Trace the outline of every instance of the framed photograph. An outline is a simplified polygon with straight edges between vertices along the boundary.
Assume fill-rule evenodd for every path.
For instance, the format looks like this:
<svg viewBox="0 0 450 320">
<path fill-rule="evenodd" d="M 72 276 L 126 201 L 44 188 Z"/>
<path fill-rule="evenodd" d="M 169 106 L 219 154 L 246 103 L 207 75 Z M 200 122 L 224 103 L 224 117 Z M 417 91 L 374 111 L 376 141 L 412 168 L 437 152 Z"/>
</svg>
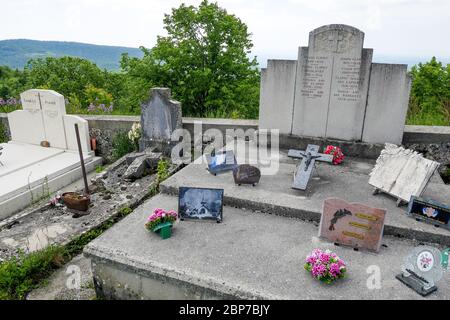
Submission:
<svg viewBox="0 0 450 320">
<path fill-rule="evenodd" d="M 220 223 L 223 219 L 223 200 L 224 190 L 222 189 L 194 188 L 188 187 L 179 187 L 179 206 L 178 211 L 181 219 L 208 220 L 215 220 Z"/>
</svg>

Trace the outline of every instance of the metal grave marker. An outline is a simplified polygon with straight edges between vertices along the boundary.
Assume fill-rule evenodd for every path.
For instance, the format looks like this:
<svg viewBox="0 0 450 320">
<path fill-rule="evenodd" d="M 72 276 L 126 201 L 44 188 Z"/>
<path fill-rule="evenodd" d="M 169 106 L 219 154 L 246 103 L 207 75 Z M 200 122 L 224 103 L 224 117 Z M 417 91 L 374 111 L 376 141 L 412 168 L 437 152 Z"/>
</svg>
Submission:
<svg viewBox="0 0 450 320">
<path fill-rule="evenodd" d="M 318 153 L 319 151 L 319 145 L 308 145 L 306 151 L 293 150 L 289 150 L 288 157 L 295 158 L 302 158 L 302 161 L 295 174 L 294 178 L 294 182 L 292 188 L 300 190 L 306 190 L 308 184 L 315 166 L 315 161 L 321 161 L 325 162 L 332 163 L 333 157 L 332 155 L 322 154 Z"/>
</svg>

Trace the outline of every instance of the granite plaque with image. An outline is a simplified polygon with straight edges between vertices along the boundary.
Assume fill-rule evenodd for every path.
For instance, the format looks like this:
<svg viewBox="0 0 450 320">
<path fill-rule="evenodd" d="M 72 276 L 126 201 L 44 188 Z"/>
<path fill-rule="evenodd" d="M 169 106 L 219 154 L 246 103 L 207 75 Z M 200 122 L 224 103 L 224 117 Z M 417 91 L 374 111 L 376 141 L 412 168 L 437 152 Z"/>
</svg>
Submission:
<svg viewBox="0 0 450 320">
<path fill-rule="evenodd" d="M 326 239 L 337 244 L 348 246 L 358 249 L 360 248 L 375 252 L 379 251 L 383 234 L 386 211 L 384 209 L 374 208 L 358 203 L 349 203 L 340 199 L 328 199 L 324 201 L 322 216 L 319 229 L 319 237 Z"/>
<path fill-rule="evenodd" d="M 181 219 L 208 220 L 215 220 L 220 223 L 223 219 L 223 200 L 224 190 L 222 189 L 194 188 L 188 187 L 179 187 L 179 209 L 178 211 Z"/>
<path fill-rule="evenodd" d="M 423 221 L 434 225 L 438 227 L 442 227 L 450 230 L 450 207 L 433 200 L 415 197 L 413 196 L 409 203 L 408 210 L 408 214 L 413 217 L 417 220 Z"/>
</svg>

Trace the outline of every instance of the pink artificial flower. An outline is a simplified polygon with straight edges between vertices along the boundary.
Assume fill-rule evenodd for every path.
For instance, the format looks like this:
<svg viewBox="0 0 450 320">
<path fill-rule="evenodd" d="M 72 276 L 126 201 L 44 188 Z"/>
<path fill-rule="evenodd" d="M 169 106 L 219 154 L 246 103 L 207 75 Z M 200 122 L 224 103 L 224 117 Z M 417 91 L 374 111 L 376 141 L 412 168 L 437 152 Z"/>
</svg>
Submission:
<svg viewBox="0 0 450 320">
<path fill-rule="evenodd" d="M 307 257 L 306 262 L 312 265 L 316 263 L 317 261 L 317 257 L 313 255 L 311 255 Z"/>
<path fill-rule="evenodd" d="M 312 269 L 312 275 L 315 277 L 320 277 L 324 276 L 327 270 L 326 267 L 322 264 L 318 263 L 314 265 Z"/>
<path fill-rule="evenodd" d="M 327 264 L 330 262 L 330 254 L 326 253 L 327 252 L 322 252 L 319 257 L 320 262 L 326 265 Z"/>
<path fill-rule="evenodd" d="M 339 264 L 335 263 L 332 263 L 329 268 L 329 272 L 333 277 L 337 277 L 340 273 L 341 268 L 340 268 Z"/>
<path fill-rule="evenodd" d="M 344 261 L 340 259 L 337 261 L 337 265 L 338 264 L 340 268 L 345 268 L 346 266 L 344 262 L 342 262 Z"/>
</svg>

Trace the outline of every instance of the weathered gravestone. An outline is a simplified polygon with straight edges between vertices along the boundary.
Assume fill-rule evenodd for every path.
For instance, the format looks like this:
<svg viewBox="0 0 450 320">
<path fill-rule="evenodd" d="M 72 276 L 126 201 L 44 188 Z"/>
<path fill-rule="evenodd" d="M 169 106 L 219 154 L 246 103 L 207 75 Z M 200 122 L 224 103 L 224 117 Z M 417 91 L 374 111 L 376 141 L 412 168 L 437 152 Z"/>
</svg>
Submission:
<svg viewBox="0 0 450 320">
<path fill-rule="evenodd" d="M 151 91 L 151 96 L 150 100 L 142 105 L 141 114 L 142 137 L 140 141 L 140 152 L 150 147 L 155 147 L 166 154 L 170 153 L 171 148 L 173 144 L 171 140 L 172 133 L 177 129 L 182 129 L 182 116 L 181 105 L 178 101 L 171 100 L 171 93 L 169 88 L 153 88 Z"/>
<path fill-rule="evenodd" d="M 308 145 L 306 151 L 289 150 L 288 157 L 295 158 L 302 158 L 302 161 L 297 170 L 294 177 L 294 182 L 292 188 L 300 190 L 306 190 L 308 184 L 314 169 L 316 161 L 321 161 L 325 162 L 332 163 L 333 159 L 333 155 L 322 154 L 318 153 L 319 151 L 319 146 L 315 145 Z"/>
<path fill-rule="evenodd" d="M 309 47 L 299 47 L 298 61 L 269 60 L 267 68 L 262 70 L 261 82 L 260 119 L 259 128 L 264 129 L 280 129 L 280 133 L 301 136 L 325 138 L 373 143 L 401 143 L 408 105 L 410 86 L 410 79 L 407 73 L 407 65 L 372 64 L 373 49 L 364 49 L 364 33 L 356 28 L 345 25 L 327 25 L 311 31 L 309 38 Z"/>
<path fill-rule="evenodd" d="M 387 143 L 385 148 L 381 153 L 377 161 L 375 166 L 370 174 L 369 184 L 375 187 L 374 194 L 382 192 L 392 195 L 398 199 L 398 206 L 403 202 L 409 203 L 411 196 L 420 197 L 429 181 L 436 170 L 439 166 L 438 162 L 426 159 L 421 155 L 415 151 Z"/>
<path fill-rule="evenodd" d="M 378 252 L 380 248 L 384 228 L 384 224 L 386 211 L 382 209 L 374 208 L 362 204 L 352 203 L 348 203 L 339 199 L 329 199 L 324 201 L 323 211 L 319 229 L 319 237 L 324 238 L 332 242 L 356 248 L 363 248 L 371 251 Z"/>
<path fill-rule="evenodd" d="M 87 121 L 77 116 L 67 115 L 66 113 L 64 96 L 52 90 L 44 90 L 32 89 L 21 93 L 22 110 L 17 110 L 8 114 L 8 119 L 11 133 L 12 141 L 36 145 L 40 145 L 44 141 L 49 142 L 50 147 L 74 151 L 78 150 L 77 142 L 73 125 L 78 123 L 82 148 L 84 152 L 91 152 L 88 125 Z"/>
</svg>

